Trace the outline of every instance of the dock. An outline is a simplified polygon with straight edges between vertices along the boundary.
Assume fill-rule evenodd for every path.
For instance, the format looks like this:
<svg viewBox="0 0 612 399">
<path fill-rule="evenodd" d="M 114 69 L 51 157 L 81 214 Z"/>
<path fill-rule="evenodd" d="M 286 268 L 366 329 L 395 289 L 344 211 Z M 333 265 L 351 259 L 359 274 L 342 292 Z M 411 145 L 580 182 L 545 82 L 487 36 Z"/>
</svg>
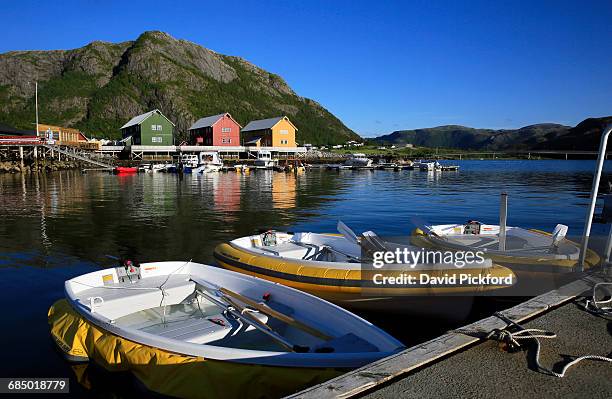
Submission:
<svg viewBox="0 0 612 399">
<path fill-rule="evenodd" d="M 510 353 L 500 349 L 500 343 L 485 337 L 496 329 L 506 329 L 509 319 L 527 328 L 537 328 L 556 333 L 556 339 L 540 339 L 541 345 L 540 364 L 558 373 L 564 365 L 575 358 L 586 355 L 612 356 L 612 341 L 608 318 L 588 312 L 582 306 L 584 299 L 580 295 L 590 296 L 595 283 L 610 280 L 610 269 L 588 275 L 557 290 L 546 293 L 479 321 L 449 332 L 439 337 L 290 396 L 293 399 L 349 398 L 358 397 L 376 398 L 391 397 L 483 397 L 500 398 L 521 396 L 526 397 L 609 397 L 612 378 L 612 362 L 586 360 L 569 369 L 565 378 L 558 378 L 537 369 L 534 362 L 535 348 L 528 343 L 529 350 Z"/>
</svg>

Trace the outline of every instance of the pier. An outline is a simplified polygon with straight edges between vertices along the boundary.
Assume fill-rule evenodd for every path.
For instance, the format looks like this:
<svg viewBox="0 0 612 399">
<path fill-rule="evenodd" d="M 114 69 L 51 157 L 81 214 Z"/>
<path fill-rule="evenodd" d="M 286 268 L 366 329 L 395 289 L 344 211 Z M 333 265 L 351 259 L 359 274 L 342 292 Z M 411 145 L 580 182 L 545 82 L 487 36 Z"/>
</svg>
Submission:
<svg viewBox="0 0 612 399">
<path fill-rule="evenodd" d="M 238 158 L 242 156 L 246 158 L 256 158 L 259 151 L 270 151 L 274 157 L 281 158 L 302 158 L 306 152 L 306 147 L 264 147 L 242 146 L 192 146 L 188 145 L 178 146 L 155 146 L 133 145 L 131 146 L 101 146 L 97 153 L 117 156 L 122 153 L 126 153 L 131 160 L 140 160 L 171 159 L 173 155 L 189 153 L 210 152 L 218 152 L 220 156 L 228 158 Z"/>
<path fill-rule="evenodd" d="M 603 269 L 558 289 L 539 296 L 469 325 L 454 330 L 427 342 L 409 348 L 401 352 L 288 397 L 294 399 L 409 397 L 419 398 L 435 396 L 440 397 L 506 397 L 511 393 L 523 395 L 527 386 L 531 396 L 544 397 L 555 391 L 555 396 L 594 397 L 608 389 L 612 371 L 609 363 L 588 360 L 571 368 L 567 372 L 572 378 L 565 379 L 552 376 L 534 367 L 533 347 L 526 352 L 509 353 L 501 350 L 498 342 L 486 338 L 491 332 L 509 327 L 508 321 L 523 323 L 525 328 L 536 328 L 557 333 L 557 339 L 541 339 L 542 351 L 540 363 L 547 368 L 559 373 L 561 367 L 577 357 L 589 354 L 609 356 L 610 338 L 606 318 L 590 313 L 583 308 L 584 299 L 579 299 L 580 295 L 590 296 L 595 284 L 609 280 L 610 270 Z"/>
<path fill-rule="evenodd" d="M 12 158 L 18 160 L 23 169 L 25 159 L 36 163 L 40 160 L 53 159 L 62 160 L 62 157 L 88 163 L 97 166 L 98 168 L 113 169 L 112 160 L 109 156 L 73 146 L 49 144 L 38 139 L 34 140 L 25 138 L 24 139 L 8 140 L 6 139 L 0 140 L 0 153 L 3 153 L 5 158 Z"/>
</svg>

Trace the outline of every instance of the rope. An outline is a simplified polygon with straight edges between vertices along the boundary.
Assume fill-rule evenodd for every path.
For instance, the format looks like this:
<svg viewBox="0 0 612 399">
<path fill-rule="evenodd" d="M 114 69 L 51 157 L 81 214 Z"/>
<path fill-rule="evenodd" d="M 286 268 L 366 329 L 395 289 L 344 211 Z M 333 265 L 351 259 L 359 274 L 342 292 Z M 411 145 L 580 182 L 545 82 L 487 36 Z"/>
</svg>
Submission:
<svg viewBox="0 0 612 399">
<path fill-rule="evenodd" d="M 546 374 L 560 378 L 564 377 L 568 369 L 573 366 L 584 360 L 597 360 L 612 363 L 612 358 L 596 355 L 589 355 L 581 356 L 566 364 L 562 369 L 560 373 L 554 371 L 546 368 L 541 365 L 539 359 L 541 348 L 541 344 L 539 339 L 553 339 L 558 337 L 555 333 L 544 330 L 532 328 L 527 329 L 515 322 L 505 317 L 502 313 L 496 312 L 494 315 L 509 323 L 508 328 L 511 324 L 521 329 L 516 332 L 510 332 L 505 329 L 496 329 L 490 332 L 486 337 L 488 339 L 493 339 L 507 344 L 510 349 L 517 349 L 521 347 L 520 340 L 533 339 L 536 346 L 535 363 L 538 370 Z"/>
<path fill-rule="evenodd" d="M 612 306 L 607 306 L 601 307 L 600 305 L 612 303 L 612 295 L 609 299 L 597 300 L 596 292 L 598 287 L 606 285 L 612 285 L 612 282 L 600 282 L 594 285 L 593 290 L 592 300 L 586 300 L 584 306 L 587 311 L 602 315 L 612 316 Z"/>
</svg>

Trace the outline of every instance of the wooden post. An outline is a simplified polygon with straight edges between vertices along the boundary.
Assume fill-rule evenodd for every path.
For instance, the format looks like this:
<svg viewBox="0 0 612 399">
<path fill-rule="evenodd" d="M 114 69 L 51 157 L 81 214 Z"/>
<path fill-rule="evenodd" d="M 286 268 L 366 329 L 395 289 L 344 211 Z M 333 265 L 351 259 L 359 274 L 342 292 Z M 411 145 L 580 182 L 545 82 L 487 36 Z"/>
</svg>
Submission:
<svg viewBox="0 0 612 399">
<path fill-rule="evenodd" d="M 20 164 L 22 170 L 24 167 L 24 160 L 23 147 L 21 146 L 19 146 Z"/>
</svg>

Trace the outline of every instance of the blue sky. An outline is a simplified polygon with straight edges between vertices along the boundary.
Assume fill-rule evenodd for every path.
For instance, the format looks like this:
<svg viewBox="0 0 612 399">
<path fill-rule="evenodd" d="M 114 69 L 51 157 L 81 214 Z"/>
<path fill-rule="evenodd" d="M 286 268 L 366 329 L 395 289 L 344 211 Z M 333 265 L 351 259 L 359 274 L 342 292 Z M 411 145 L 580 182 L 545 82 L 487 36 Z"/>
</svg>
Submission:
<svg viewBox="0 0 612 399">
<path fill-rule="evenodd" d="M 68 49 L 82 46 L 93 40 L 120 41 L 133 40 L 144 30 L 162 30 L 178 38 L 190 40 L 221 53 L 241 56 L 258 65 L 285 78 L 298 94 L 317 100 L 359 134 L 373 136 L 399 129 L 458 124 L 476 127 L 513 128 L 540 122 L 555 122 L 573 125 L 587 117 L 612 115 L 612 1 L 369 1 L 180 1 L 76 1 L 46 2 L 0 1 L 0 13 L 3 17 L 0 51 L 44 49 Z"/>
</svg>

